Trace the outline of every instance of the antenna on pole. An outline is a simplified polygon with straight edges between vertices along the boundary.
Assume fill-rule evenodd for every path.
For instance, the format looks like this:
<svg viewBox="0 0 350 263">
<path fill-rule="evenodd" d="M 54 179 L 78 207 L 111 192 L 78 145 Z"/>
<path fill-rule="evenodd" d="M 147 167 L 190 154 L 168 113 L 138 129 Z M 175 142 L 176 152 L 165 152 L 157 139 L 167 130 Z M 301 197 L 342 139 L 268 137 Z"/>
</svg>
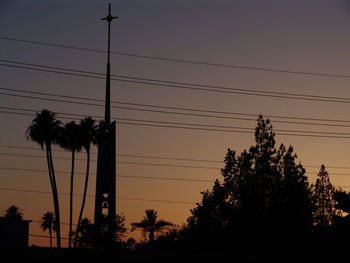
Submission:
<svg viewBox="0 0 350 263">
<path fill-rule="evenodd" d="M 111 3 L 109 3 L 109 8 L 108 15 L 104 18 L 101 19 L 102 21 L 105 20 L 108 22 L 108 48 L 107 67 L 106 86 L 105 113 L 105 123 L 108 124 L 110 123 L 110 25 L 112 20 L 118 18 L 117 16 L 112 16 L 111 13 Z"/>
<path fill-rule="evenodd" d="M 110 61 L 110 23 L 113 19 L 117 19 L 119 17 L 115 16 L 112 16 L 111 13 L 111 3 L 109 3 L 109 10 L 108 15 L 104 18 L 100 19 L 102 20 L 106 20 L 108 23 L 108 64 Z"/>
</svg>

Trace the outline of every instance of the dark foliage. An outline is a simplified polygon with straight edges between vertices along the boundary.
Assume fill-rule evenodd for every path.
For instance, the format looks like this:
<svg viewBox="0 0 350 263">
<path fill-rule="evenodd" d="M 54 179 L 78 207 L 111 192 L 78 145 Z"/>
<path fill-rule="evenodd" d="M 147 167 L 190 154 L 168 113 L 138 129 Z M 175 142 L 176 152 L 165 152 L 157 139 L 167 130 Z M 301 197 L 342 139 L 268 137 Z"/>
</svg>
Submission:
<svg viewBox="0 0 350 263">
<path fill-rule="evenodd" d="M 269 120 L 264 120 L 260 115 L 255 134 L 256 145 L 238 155 L 233 151 L 229 149 L 225 158 L 225 167 L 222 171 L 223 183 L 217 180 L 210 191 L 203 192 L 202 201 L 197 207 L 191 210 L 192 215 L 188 220 L 188 227 L 185 233 L 185 238 L 189 244 L 198 244 L 199 247 L 207 249 L 225 249 L 235 246 L 257 248 L 282 246 L 286 243 L 297 238 L 301 238 L 310 232 L 312 225 L 312 209 L 311 194 L 304 168 L 301 164 L 296 164 L 296 155 L 291 147 L 287 148 L 282 144 L 279 148 L 275 147 L 275 135 Z"/>
<path fill-rule="evenodd" d="M 13 221 L 18 221 L 23 219 L 23 214 L 19 208 L 17 206 L 13 205 L 6 210 L 5 215 L 4 217 L 8 220 Z"/>
<path fill-rule="evenodd" d="M 81 248 L 92 248 L 93 246 L 94 237 L 95 233 L 95 229 L 93 223 L 87 218 L 82 218 L 80 226 L 77 232 L 78 233 L 75 237 L 76 241 L 77 239 L 76 247 Z M 131 239 L 128 244 L 128 242 L 124 240 L 127 230 L 125 226 L 125 217 L 123 214 L 119 215 L 117 213 L 116 220 L 116 247 L 119 248 L 126 248 L 130 245 Z"/>
<path fill-rule="evenodd" d="M 144 235 L 145 236 L 148 232 L 149 241 L 152 242 L 155 240 L 156 234 L 157 232 L 161 232 L 163 230 L 173 225 L 172 223 L 164 220 L 158 219 L 158 212 L 152 209 L 147 209 L 145 212 L 146 216 L 139 222 L 131 223 L 132 227 L 132 231 L 138 228 L 142 230 Z"/>
<path fill-rule="evenodd" d="M 53 212 L 47 212 L 42 216 L 41 221 L 42 219 L 41 225 L 41 229 L 44 231 L 48 230 L 49 234 L 50 248 L 52 248 L 52 232 L 57 230 L 57 226 L 54 214 Z"/>
<path fill-rule="evenodd" d="M 325 228 L 329 226 L 333 223 L 336 212 L 335 205 L 335 201 L 333 197 L 335 190 L 330 181 L 328 173 L 326 170 L 324 165 L 322 165 L 316 179 L 315 185 L 312 186 L 313 192 L 313 198 L 314 212 L 313 210 L 314 218 L 314 223 L 317 228 Z"/>
</svg>

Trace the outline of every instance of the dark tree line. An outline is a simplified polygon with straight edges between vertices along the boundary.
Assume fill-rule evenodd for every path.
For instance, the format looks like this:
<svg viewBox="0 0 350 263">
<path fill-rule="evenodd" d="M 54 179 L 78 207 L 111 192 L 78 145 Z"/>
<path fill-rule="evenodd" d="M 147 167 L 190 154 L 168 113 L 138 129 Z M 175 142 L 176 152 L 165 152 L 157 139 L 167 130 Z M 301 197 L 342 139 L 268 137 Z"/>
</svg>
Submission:
<svg viewBox="0 0 350 263">
<path fill-rule="evenodd" d="M 271 123 L 260 115 L 255 132 L 255 145 L 244 151 L 239 155 L 229 148 L 225 158 L 225 167 L 221 170 L 222 180 L 216 180 L 211 190 L 202 192 L 202 201 L 192 210 L 187 224 L 178 239 L 187 244 L 197 244 L 199 248 L 212 249 L 229 249 L 238 248 L 267 251 L 274 249 L 289 249 L 293 247 L 305 245 L 311 246 L 314 239 L 325 240 L 327 233 L 339 233 L 349 228 L 350 224 L 349 216 L 342 217 L 341 212 L 350 212 L 350 194 L 335 189 L 332 185 L 324 165 L 322 165 L 314 185 L 310 185 L 302 164 L 297 162 L 297 157 L 291 146 L 287 147 L 282 144 L 277 147 L 273 130 Z"/>
<path fill-rule="evenodd" d="M 221 170 L 222 182 L 216 180 L 211 191 L 203 192 L 202 201 L 191 212 L 191 216 L 188 220 L 188 235 L 204 246 L 216 247 L 220 248 L 234 244 L 242 246 L 244 244 L 263 246 L 268 242 L 280 241 L 286 236 L 293 238 L 307 233 L 311 230 L 313 221 L 312 208 L 312 193 L 303 166 L 296 163 L 296 156 L 291 146 L 287 148 L 282 144 L 276 148 L 275 135 L 270 122 L 260 117 L 255 132 L 255 145 L 244 151 L 239 155 L 229 148 L 225 158 L 225 167 Z"/>
<path fill-rule="evenodd" d="M 320 169 L 315 184 L 309 183 L 302 164 L 297 162 L 297 156 L 291 146 L 287 147 L 283 144 L 276 146 L 275 135 L 270 121 L 259 116 L 255 134 L 255 145 L 239 154 L 229 148 L 224 161 L 225 165 L 221 171 L 222 179 L 214 182 L 212 189 L 202 192 L 202 200 L 192 209 L 186 225 L 182 229 L 173 231 L 159 238 L 158 247 L 168 243 L 172 246 L 205 251 L 224 251 L 229 252 L 256 251 L 270 253 L 274 251 L 293 250 L 297 252 L 309 249 L 314 245 L 331 240 L 334 244 L 338 242 L 340 233 L 350 232 L 350 215 L 345 216 L 341 215 L 350 212 L 350 194 L 334 188 L 324 165 Z"/>
<path fill-rule="evenodd" d="M 267 251 L 273 249 L 287 249 L 316 240 L 320 242 L 326 238 L 335 237 L 341 233 L 350 233 L 350 193 L 334 188 L 324 165 L 320 169 L 315 184 L 309 184 L 304 167 L 297 160 L 297 156 L 292 146 L 276 145 L 275 136 L 271 122 L 259 116 L 255 132 L 255 144 L 240 154 L 228 148 L 224 161 L 224 167 L 221 171 L 221 180 L 216 180 L 211 189 L 202 192 L 202 200 L 192 209 L 186 225 L 180 228 L 174 228 L 162 235 L 155 236 L 158 227 L 171 226 L 169 222 L 158 221 L 150 209 L 142 222 L 132 224 L 133 228 L 140 228 L 149 233 L 149 243 L 146 247 L 218 250 L 246 249 Z M 94 233 L 92 223 L 87 219 L 82 219 L 89 176 L 90 146 L 97 143 L 98 127 L 91 118 L 86 118 L 78 124 L 72 122 L 65 125 L 55 119 L 55 114 L 46 110 L 37 114 L 27 132 L 28 138 L 36 142 L 46 151 L 50 182 L 53 194 L 55 225 L 58 247 L 60 236 L 59 210 L 51 146 L 55 143 L 72 152 L 71 199 L 73 195 L 74 169 L 75 152 L 85 149 L 87 156 L 86 176 L 83 199 L 76 231 L 72 232 L 72 206 L 70 210 L 70 240 L 74 240 L 74 247 L 91 247 Z M 117 216 L 118 233 L 116 233 L 116 243 L 123 244 L 128 247 L 123 239 L 126 229 L 124 225 L 125 217 Z"/>
</svg>

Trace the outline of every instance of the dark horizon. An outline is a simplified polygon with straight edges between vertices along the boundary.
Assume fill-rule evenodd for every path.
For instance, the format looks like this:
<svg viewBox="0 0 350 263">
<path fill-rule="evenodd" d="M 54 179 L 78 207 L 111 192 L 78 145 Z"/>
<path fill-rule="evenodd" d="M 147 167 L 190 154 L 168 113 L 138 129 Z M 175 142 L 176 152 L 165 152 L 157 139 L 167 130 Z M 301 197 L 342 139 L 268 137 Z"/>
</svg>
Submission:
<svg viewBox="0 0 350 263">
<path fill-rule="evenodd" d="M 320 166 L 325 164 L 333 185 L 347 190 L 350 185 L 348 178 L 350 148 L 345 143 L 350 137 L 348 112 L 349 92 L 347 88 L 350 78 L 348 52 L 349 43 L 350 9 L 347 1 L 263 1 L 186 1 L 166 2 L 155 0 L 145 2 L 111 1 L 113 14 L 119 17 L 112 25 L 111 46 L 111 121 L 116 121 L 117 213 L 126 215 L 126 225 L 140 220 L 146 209 L 154 208 L 161 217 L 179 225 L 183 224 L 190 215 L 190 211 L 201 198 L 200 192 L 211 188 L 214 180 L 219 178 L 227 148 L 231 148 L 240 153 L 254 144 L 254 130 L 259 113 L 270 119 L 276 133 L 276 144 L 292 145 L 311 182 L 315 182 Z M 0 117 L 2 121 L 0 148 L 1 159 L 0 166 L 0 213 L 15 204 L 22 209 L 26 219 L 33 220 L 30 230 L 32 235 L 43 235 L 38 222 L 45 212 L 53 210 L 45 156 L 38 146 L 26 140 L 25 132 L 37 111 L 45 108 L 57 113 L 57 118 L 66 123 L 90 116 L 99 121 L 104 114 L 106 49 L 106 24 L 100 20 L 106 13 L 109 1 L 61 1 L 57 3 L 42 1 L 21 3 L 5 0 L 0 3 L 0 32 L 1 56 Z M 53 156 L 59 192 L 69 193 L 70 153 L 55 146 Z M 73 222 L 77 221 L 84 181 L 86 155 L 82 153 L 76 153 L 74 211 Z M 84 214 L 93 221 L 97 148 L 92 146 L 88 195 Z M 69 197 L 63 193 L 60 197 L 62 223 L 69 223 Z M 31 236 L 30 244 L 47 245 L 47 239 Z M 62 225 L 62 236 L 67 237 L 68 225 Z M 131 236 L 140 240 L 141 234 L 136 230 Z"/>
</svg>

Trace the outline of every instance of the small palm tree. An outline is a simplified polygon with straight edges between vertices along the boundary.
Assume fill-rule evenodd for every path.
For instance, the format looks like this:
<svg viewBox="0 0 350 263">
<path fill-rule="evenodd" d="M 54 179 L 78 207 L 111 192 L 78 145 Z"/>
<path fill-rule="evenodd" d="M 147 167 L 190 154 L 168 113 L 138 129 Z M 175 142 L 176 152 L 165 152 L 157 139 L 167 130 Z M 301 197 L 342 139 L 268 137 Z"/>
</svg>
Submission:
<svg viewBox="0 0 350 263">
<path fill-rule="evenodd" d="M 71 151 L 72 155 L 71 168 L 70 187 L 70 191 L 69 226 L 69 243 L 68 247 L 71 248 L 72 242 L 72 232 L 73 210 L 73 197 L 74 181 L 75 153 L 81 151 L 82 145 L 80 130 L 81 130 L 80 126 L 73 121 L 67 123 L 61 131 L 60 136 L 59 143 L 61 147 L 67 150 Z"/>
<path fill-rule="evenodd" d="M 47 212 L 43 215 L 41 224 L 41 228 L 44 232 L 47 230 L 49 231 L 50 243 L 50 248 L 52 248 L 52 231 L 56 231 L 56 223 L 54 215 L 55 214 L 51 212 Z"/>
<path fill-rule="evenodd" d="M 39 144 L 42 149 L 45 148 L 48 167 L 50 185 L 52 190 L 53 199 L 54 205 L 54 209 L 57 226 L 56 237 L 57 243 L 57 247 L 60 248 L 61 246 L 60 219 L 60 214 L 58 194 L 52 155 L 52 144 L 57 143 L 58 138 L 59 130 L 61 126 L 61 122 L 56 119 L 56 114 L 48 110 L 45 109 L 40 112 L 36 113 L 35 117 L 32 121 L 30 126 L 26 129 L 26 133 L 27 139 L 35 142 Z"/>
<path fill-rule="evenodd" d="M 85 182 L 84 187 L 82 202 L 79 214 L 78 221 L 76 229 L 76 233 L 74 243 L 74 247 L 76 247 L 77 243 L 77 239 L 79 235 L 78 231 L 79 231 L 85 205 L 88 185 L 89 176 L 90 160 L 90 154 L 91 144 L 96 144 L 97 142 L 97 130 L 96 121 L 94 120 L 90 117 L 87 117 L 80 121 L 81 133 L 82 146 L 85 150 L 87 155 L 86 170 Z"/>
<path fill-rule="evenodd" d="M 23 219 L 23 214 L 19 208 L 17 206 L 13 205 L 6 210 L 5 214 L 5 218 L 12 221 L 18 221 Z"/>
<path fill-rule="evenodd" d="M 148 209 L 145 211 L 146 215 L 141 222 L 131 223 L 132 228 L 131 231 L 133 231 L 138 228 L 142 229 L 142 230 L 144 234 L 149 233 L 149 239 L 152 243 L 153 242 L 155 238 L 155 233 L 161 231 L 165 228 L 173 225 L 172 223 L 167 221 L 161 220 L 157 220 L 158 216 L 158 213 L 153 209 Z"/>
</svg>

